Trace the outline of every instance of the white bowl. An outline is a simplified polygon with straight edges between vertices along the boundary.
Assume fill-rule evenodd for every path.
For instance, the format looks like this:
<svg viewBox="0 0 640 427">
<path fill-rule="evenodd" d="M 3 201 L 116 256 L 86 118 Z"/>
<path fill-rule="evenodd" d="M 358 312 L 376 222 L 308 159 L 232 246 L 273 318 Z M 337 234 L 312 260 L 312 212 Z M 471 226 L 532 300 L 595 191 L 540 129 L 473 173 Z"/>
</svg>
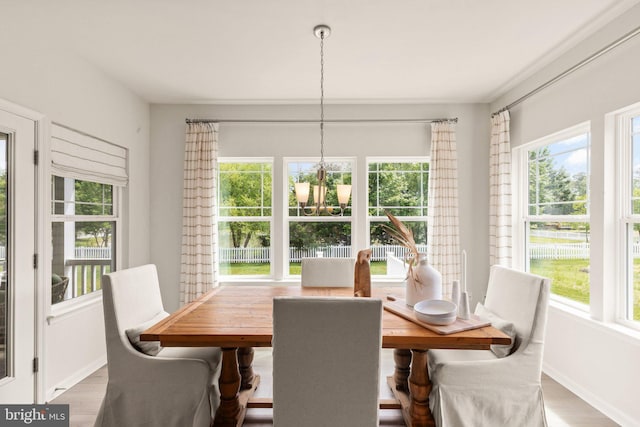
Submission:
<svg viewBox="0 0 640 427">
<path fill-rule="evenodd" d="M 454 303 L 446 300 L 436 299 L 424 300 L 419 302 L 414 305 L 414 311 L 418 320 L 431 324 L 438 325 L 448 325 L 455 322 L 457 315 L 457 305 Z"/>
</svg>

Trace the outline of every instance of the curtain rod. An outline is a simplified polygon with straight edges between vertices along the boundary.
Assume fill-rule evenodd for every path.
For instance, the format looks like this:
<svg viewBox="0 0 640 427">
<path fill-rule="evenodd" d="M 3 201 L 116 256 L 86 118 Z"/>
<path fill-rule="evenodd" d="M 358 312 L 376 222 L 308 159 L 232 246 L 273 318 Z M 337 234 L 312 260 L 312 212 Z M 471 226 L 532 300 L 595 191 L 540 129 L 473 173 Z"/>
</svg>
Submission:
<svg viewBox="0 0 640 427">
<path fill-rule="evenodd" d="M 320 123 L 320 120 L 316 119 L 231 119 L 192 119 L 186 118 L 186 124 L 193 123 Z M 442 122 L 457 123 L 458 119 L 457 117 L 455 118 L 426 119 L 343 119 L 325 119 L 323 123 L 409 123 L 429 123 Z"/>
<path fill-rule="evenodd" d="M 622 44 L 640 34 L 640 27 L 638 27 L 623 36 L 599 50 L 572 67 L 559 74 L 550 80 L 537 87 L 514 101 L 501 109 L 493 113 L 492 117 L 504 111 L 509 110 L 515 106 L 565 77 L 574 72 Z"/>
</svg>

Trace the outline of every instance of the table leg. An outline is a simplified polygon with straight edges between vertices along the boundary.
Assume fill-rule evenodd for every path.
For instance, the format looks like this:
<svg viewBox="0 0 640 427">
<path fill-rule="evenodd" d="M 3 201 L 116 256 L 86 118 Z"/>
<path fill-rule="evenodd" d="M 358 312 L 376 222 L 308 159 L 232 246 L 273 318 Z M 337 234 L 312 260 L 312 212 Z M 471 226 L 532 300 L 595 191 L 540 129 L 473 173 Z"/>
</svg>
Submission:
<svg viewBox="0 0 640 427">
<path fill-rule="evenodd" d="M 237 352 L 238 348 L 222 348 L 222 363 L 219 381 L 219 386 L 221 398 L 220 405 L 217 410 L 214 419 L 213 426 L 237 426 L 239 417 L 241 414 L 241 406 L 239 402 L 239 391 L 241 379 L 238 367 Z"/>
<path fill-rule="evenodd" d="M 252 368 L 252 364 L 254 356 L 254 351 L 252 347 L 243 347 L 238 349 L 238 359 L 239 369 L 241 377 L 241 383 L 240 390 L 245 390 L 253 388 L 254 383 L 255 379 L 255 375 Z"/>
<path fill-rule="evenodd" d="M 410 350 L 406 349 L 394 349 L 394 355 L 395 369 L 393 377 L 395 382 L 395 388 L 400 391 L 408 393 L 409 391 L 408 383 L 408 379 L 410 372 L 410 367 L 412 356 Z"/>
<path fill-rule="evenodd" d="M 411 370 L 409 378 L 410 401 L 409 412 L 412 427 L 419 427 L 436 426 L 429 407 L 429 394 L 432 387 L 428 373 L 427 362 L 427 350 L 411 349 L 412 357 Z"/>
</svg>

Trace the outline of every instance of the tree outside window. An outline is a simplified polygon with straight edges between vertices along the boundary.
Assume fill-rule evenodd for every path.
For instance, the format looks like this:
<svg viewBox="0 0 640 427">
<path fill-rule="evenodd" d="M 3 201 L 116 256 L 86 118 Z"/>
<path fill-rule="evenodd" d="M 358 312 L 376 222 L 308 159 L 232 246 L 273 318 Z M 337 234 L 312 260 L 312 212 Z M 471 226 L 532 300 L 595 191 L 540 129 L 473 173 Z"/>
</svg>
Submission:
<svg viewBox="0 0 640 427">
<path fill-rule="evenodd" d="M 588 129 L 582 127 L 557 136 L 548 137 L 527 147 L 527 195 L 524 221 L 526 225 L 527 240 L 526 263 L 528 269 L 533 273 L 552 278 L 552 293 L 569 301 L 588 306 L 590 301 L 589 262 L 590 247 L 589 202 L 590 145 Z"/>
<path fill-rule="evenodd" d="M 402 221 L 406 226 L 412 230 L 416 242 L 422 251 L 426 252 L 427 238 L 427 223 L 429 163 L 427 158 L 399 159 L 372 159 L 368 159 L 368 215 L 370 244 L 373 252 L 372 257 L 372 274 L 392 276 L 401 276 L 405 274 L 406 267 L 403 261 L 407 249 L 398 245 L 387 233 L 384 227 L 388 222 L 385 212 L 389 212 Z"/>
<path fill-rule="evenodd" d="M 285 161 L 287 172 L 288 200 L 287 198 L 289 243 L 287 249 L 288 275 L 300 275 L 301 258 L 318 256 L 331 257 L 353 257 L 352 248 L 352 199 L 342 215 L 309 215 L 314 212 L 308 207 L 304 211 L 298 204 L 294 189 L 296 182 L 308 182 L 311 188 L 318 183 L 316 173 L 319 166 L 315 161 L 303 159 L 289 159 Z M 326 183 L 327 187 L 326 199 L 328 212 L 335 214 L 339 213 L 339 206 L 336 189 L 338 184 L 346 184 L 353 185 L 353 160 L 343 159 L 327 159 L 325 167 L 327 171 Z M 316 202 L 313 197 L 313 191 L 310 191 L 309 206 Z"/>
<path fill-rule="evenodd" d="M 624 233 L 622 239 L 626 255 L 624 265 L 625 274 L 620 294 L 622 300 L 620 306 L 622 311 L 620 316 L 623 320 L 628 321 L 636 328 L 640 327 L 640 276 L 640 109 L 636 108 L 619 116 L 618 142 L 619 150 L 625 154 L 623 168 L 623 183 L 619 184 L 622 204 L 623 208 L 622 217 Z"/>
<path fill-rule="evenodd" d="M 60 176 L 52 176 L 51 184 L 52 220 L 52 303 L 56 304 L 63 301 L 86 295 L 101 289 L 101 276 L 115 270 L 114 240 L 116 229 L 117 218 L 114 202 L 114 189 L 112 185 Z"/>
<path fill-rule="evenodd" d="M 273 168 L 271 159 L 220 159 L 218 170 L 219 183 L 218 208 L 218 226 L 219 266 L 222 275 L 246 276 L 269 276 L 271 272 L 271 239 Z"/>
</svg>

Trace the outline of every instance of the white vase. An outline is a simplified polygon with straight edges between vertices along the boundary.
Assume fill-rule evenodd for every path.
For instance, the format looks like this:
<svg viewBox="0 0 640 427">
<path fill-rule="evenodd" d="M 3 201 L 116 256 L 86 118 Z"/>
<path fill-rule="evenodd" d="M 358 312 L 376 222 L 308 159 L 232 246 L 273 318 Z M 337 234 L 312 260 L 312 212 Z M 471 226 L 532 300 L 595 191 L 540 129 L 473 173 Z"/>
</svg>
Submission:
<svg viewBox="0 0 640 427">
<path fill-rule="evenodd" d="M 418 264 L 413 266 L 413 273 L 408 276 L 406 280 L 406 305 L 411 306 L 422 300 L 435 299 L 442 299 L 442 277 L 440 273 L 429 264 L 426 254 L 420 253 L 418 256 Z"/>
</svg>

